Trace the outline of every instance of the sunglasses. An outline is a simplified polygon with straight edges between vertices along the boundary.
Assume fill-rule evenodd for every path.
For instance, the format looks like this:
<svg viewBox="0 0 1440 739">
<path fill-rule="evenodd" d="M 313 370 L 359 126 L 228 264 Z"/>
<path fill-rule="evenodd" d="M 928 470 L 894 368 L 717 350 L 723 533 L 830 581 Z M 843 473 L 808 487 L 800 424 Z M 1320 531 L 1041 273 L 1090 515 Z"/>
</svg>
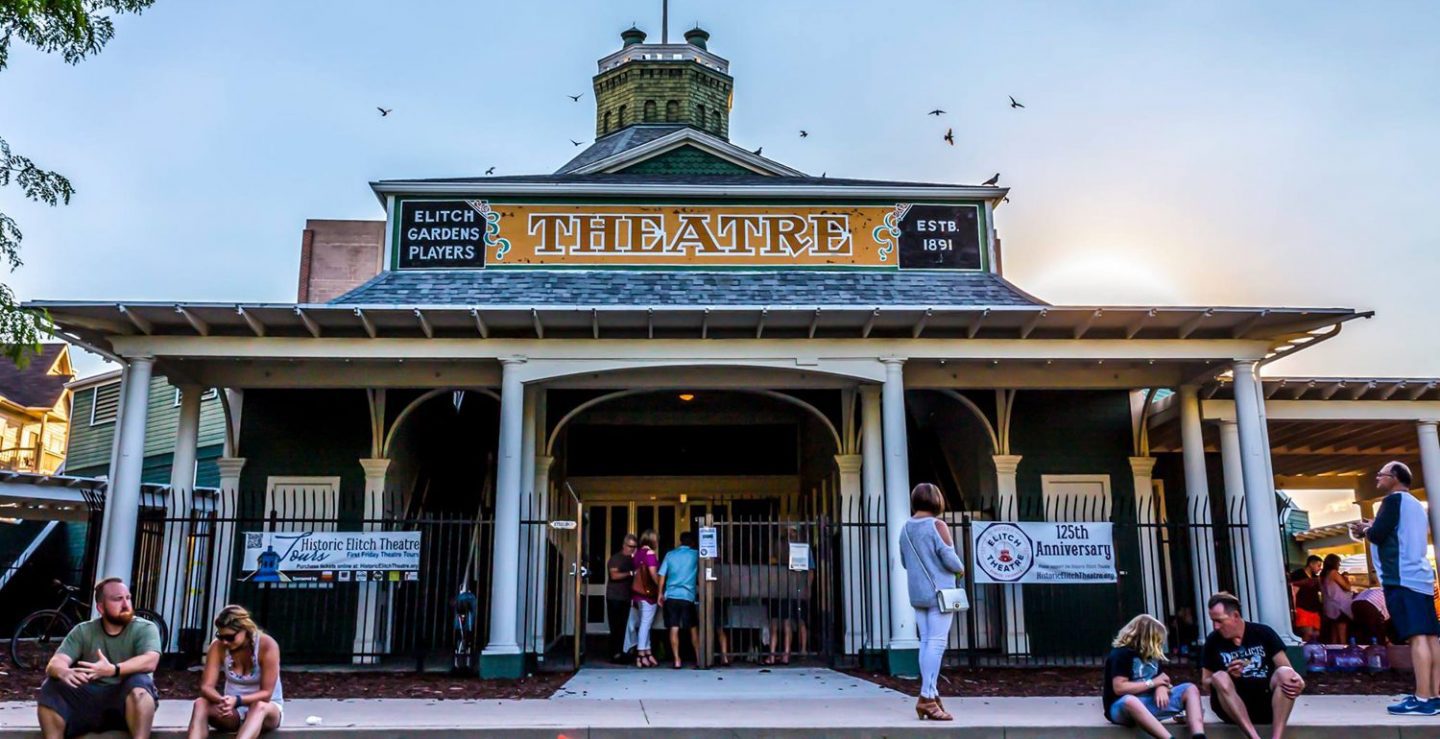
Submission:
<svg viewBox="0 0 1440 739">
<path fill-rule="evenodd" d="M 231 643 L 235 641 L 239 638 L 240 632 L 232 632 L 228 634 L 217 632 L 216 634 L 216 638 L 227 643 Z"/>
</svg>

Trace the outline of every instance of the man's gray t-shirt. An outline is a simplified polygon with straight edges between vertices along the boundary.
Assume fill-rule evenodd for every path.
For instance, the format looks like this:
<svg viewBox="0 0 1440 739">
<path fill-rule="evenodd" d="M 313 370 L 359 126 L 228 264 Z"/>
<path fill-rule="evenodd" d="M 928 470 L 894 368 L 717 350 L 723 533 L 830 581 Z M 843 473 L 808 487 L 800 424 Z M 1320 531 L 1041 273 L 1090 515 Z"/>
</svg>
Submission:
<svg viewBox="0 0 1440 739">
<path fill-rule="evenodd" d="M 72 658 L 72 663 L 81 661 L 94 662 L 97 658 L 97 650 L 101 651 L 111 663 L 117 664 L 150 652 L 161 653 L 160 635 L 157 626 L 149 620 L 137 617 L 117 635 L 112 636 L 105 632 L 102 620 L 98 618 L 78 624 L 69 632 L 56 652 Z M 121 681 L 112 675 L 95 679 L 96 683 L 109 685 L 117 684 Z"/>
</svg>

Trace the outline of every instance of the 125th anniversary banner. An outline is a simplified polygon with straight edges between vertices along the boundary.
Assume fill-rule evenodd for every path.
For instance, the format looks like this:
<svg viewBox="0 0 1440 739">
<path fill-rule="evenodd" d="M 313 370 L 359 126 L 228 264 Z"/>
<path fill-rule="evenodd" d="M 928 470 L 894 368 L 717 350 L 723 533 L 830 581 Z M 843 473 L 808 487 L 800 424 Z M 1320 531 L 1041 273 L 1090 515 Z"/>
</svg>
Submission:
<svg viewBox="0 0 1440 739">
<path fill-rule="evenodd" d="M 500 204 L 482 200 L 406 200 L 399 201 L 394 228 L 395 265 L 401 269 L 472 269 L 505 265 L 598 266 L 681 266 L 728 267 L 837 266 L 885 268 L 982 269 L 981 206 L 973 204 L 942 205 L 897 203 L 892 206 L 703 206 Z"/>
<path fill-rule="evenodd" d="M 979 522 L 975 522 L 970 530 L 975 561 L 974 582 L 978 584 L 1049 584 L 1111 583 L 1117 582 L 1112 523 Z"/>
</svg>

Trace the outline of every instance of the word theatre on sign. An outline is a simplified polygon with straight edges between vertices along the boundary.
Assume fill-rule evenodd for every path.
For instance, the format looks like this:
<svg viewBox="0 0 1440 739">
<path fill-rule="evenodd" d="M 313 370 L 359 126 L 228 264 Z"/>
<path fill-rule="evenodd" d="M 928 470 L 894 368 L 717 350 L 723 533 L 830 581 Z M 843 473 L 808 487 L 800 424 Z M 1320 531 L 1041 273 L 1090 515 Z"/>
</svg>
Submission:
<svg viewBox="0 0 1440 739">
<path fill-rule="evenodd" d="M 972 205 L 926 205 L 918 204 L 910 207 L 900 222 L 899 252 L 901 268 L 925 268 L 978 270 L 982 267 L 979 207 Z"/>
<path fill-rule="evenodd" d="M 403 269 L 446 268 L 483 268 L 486 262 L 485 249 L 485 234 L 487 223 L 484 214 L 469 202 L 461 200 L 431 201 L 406 200 L 401 202 L 397 238 L 398 266 Z"/>
</svg>

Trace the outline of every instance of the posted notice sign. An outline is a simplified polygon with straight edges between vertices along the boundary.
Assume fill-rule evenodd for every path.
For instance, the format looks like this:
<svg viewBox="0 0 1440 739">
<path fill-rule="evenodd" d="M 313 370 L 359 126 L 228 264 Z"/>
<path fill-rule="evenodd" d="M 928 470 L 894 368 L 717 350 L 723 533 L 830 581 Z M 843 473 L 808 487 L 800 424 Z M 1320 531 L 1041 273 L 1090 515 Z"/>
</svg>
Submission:
<svg viewBox="0 0 1440 739">
<path fill-rule="evenodd" d="M 1058 584 L 1113 583 L 1117 581 L 1112 523 L 1036 522 L 974 522 L 971 535 L 975 562 L 974 582 L 982 584 Z"/>
<path fill-rule="evenodd" d="M 418 532 L 311 532 L 245 532 L 241 578 L 253 582 L 383 582 L 418 581 L 422 535 Z"/>
</svg>

